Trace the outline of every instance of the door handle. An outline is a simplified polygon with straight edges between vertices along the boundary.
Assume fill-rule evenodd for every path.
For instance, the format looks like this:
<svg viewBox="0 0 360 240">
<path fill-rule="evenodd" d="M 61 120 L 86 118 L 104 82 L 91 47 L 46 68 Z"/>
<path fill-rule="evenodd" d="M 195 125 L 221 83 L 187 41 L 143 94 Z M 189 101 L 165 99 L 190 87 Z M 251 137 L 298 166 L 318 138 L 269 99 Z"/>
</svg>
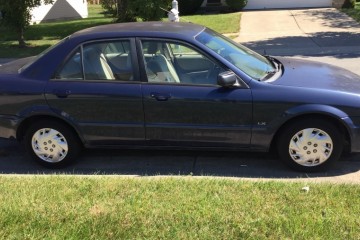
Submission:
<svg viewBox="0 0 360 240">
<path fill-rule="evenodd" d="M 71 94 L 71 90 L 65 90 L 56 89 L 53 93 L 59 98 L 66 98 Z"/>
<path fill-rule="evenodd" d="M 155 98 L 158 101 L 166 101 L 171 98 L 171 95 L 170 94 L 156 93 L 152 93 L 150 94 L 151 98 Z"/>
</svg>

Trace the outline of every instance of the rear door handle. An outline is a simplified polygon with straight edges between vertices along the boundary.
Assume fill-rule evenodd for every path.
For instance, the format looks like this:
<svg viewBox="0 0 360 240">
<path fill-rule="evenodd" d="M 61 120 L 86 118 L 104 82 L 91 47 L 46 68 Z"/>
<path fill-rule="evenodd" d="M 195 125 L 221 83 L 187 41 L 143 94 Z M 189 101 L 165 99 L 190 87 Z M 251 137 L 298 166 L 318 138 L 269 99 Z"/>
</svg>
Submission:
<svg viewBox="0 0 360 240">
<path fill-rule="evenodd" d="M 54 94 L 59 98 L 66 98 L 71 94 L 71 90 L 64 90 L 56 89 L 55 91 L 54 89 Z"/>
<path fill-rule="evenodd" d="M 166 101 L 171 98 L 171 95 L 170 94 L 158 93 L 156 93 L 154 92 L 150 94 L 151 98 L 155 98 L 158 101 Z"/>
</svg>

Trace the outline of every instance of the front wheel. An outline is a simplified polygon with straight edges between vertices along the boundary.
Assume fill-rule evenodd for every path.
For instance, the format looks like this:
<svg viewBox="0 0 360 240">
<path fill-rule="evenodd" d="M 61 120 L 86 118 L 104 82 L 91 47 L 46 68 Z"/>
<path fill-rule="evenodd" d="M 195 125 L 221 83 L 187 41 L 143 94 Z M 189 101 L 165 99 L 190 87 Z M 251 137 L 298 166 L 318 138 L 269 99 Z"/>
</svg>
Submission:
<svg viewBox="0 0 360 240">
<path fill-rule="evenodd" d="M 55 121 L 40 121 L 31 125 L 27 131 L 24 138 L 25 143 L 25 147 L 27 151 L 33 159 L 42 165 L 49 168 L 59 168 L 64 167 L 73 162 L 77 156 L 80 151 L 81 146 L 77 137 L 72 130 L 63 124 Z"/>
<path fill-rule="evenodd" d="M 343 149 L 344 139 L 342 134 L 335 125 L 325 120 L 316 119 L 312 120 L 301 120 L 287 126 L 280 134 L 277 147 L 281 159 L 289 166 L 294 169 L 299 171 L 312 172 L 320 171 L 326 169 L 340 158 Z"/>
</svg>

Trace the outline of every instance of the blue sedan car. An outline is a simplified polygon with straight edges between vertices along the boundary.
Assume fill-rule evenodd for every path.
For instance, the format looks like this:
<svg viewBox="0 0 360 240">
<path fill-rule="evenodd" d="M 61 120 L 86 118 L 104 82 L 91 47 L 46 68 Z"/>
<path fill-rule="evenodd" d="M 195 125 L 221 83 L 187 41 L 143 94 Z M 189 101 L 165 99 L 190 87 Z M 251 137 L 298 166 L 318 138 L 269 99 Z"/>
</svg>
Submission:
<svg viewBox="0 0 360 240">
<path fill-rule="evenodd" d="M 38 56 L 22 59 L 0 66 L 0 137 L 17 139 L 23 141 L 29 154 L 42 165 L 53 168 L 62 167 L 74 161 L 83 147 L 161 148 L 186 149 L 268 151 L 273 148 L 277 150 L 281 159 L 295 170 L 306 171 L 323 170 L 339 159 L 343 151 L 360 152 L 360 77 L 346 70 L 325 64 L 299 60 L 262 56 L 205 27 L 189 23 L 148 22 L 105 25 L 79 31 L 61 41 Z"/>
</svg>

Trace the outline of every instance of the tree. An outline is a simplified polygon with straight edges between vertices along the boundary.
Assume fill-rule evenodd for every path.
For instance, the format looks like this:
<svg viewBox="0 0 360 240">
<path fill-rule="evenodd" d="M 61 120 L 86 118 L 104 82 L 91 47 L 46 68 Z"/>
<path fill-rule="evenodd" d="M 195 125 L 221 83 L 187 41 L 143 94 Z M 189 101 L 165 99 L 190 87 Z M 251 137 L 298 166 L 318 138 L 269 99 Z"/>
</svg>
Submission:
<svg viewBox="0 0 360 240">
<path fill-rule="evenodd" d="M 104 13 L 109 14 L 118 20 L 115 21 L 120 22 L 135 22 L 136 20 L 136 16 L 134 12 L 128 6 L 128 0 L 101 0 L 101 4 L 103 8 L 106 12 Z"/>
<path fill-rule="evenodd" d="M 26 28 L 30 25 L 31 17 L 32 19 L 31 10 L 32 8 L 40 6 L 42 4 L 48 4 L 53 3 L 54 0 L 0 0 L 0 8 L 2 12 L 3 18 L 1 22 L 7 26 L 15 30 L 17 34 L 18 38 L 19 46 L 24 48 L 26 45 L 24 38 L 24 32 Z"/>
</svg>

